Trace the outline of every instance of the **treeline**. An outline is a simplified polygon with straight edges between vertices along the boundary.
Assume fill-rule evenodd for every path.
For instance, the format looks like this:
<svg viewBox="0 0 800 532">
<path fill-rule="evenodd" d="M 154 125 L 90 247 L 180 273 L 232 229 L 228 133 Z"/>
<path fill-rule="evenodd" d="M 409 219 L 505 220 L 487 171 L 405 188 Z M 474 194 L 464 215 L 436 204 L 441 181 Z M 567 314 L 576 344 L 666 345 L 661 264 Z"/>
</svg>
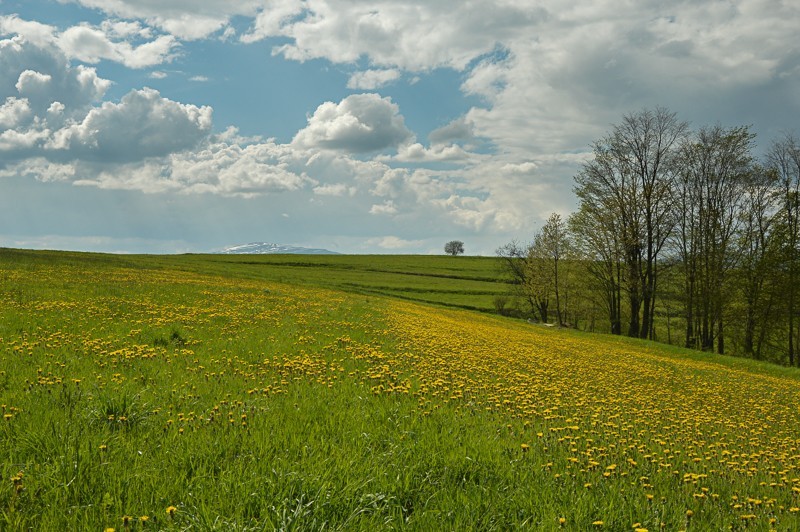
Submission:
<svg viewBox="0 0 800 532">
<path fill-rule="evenodd" d="M 797 366 L 800 319 L 798 315 L 800 238 L 800 141 L 792 133 L 772 141 L 763 158 L 754 157 L 755 137 L 748 126 L 726 127 L 715 125 L 692 130 L 671 111 L 659 107 L 628 115 L 605 136 L 592 144 L 593 155 L 574 178 L 579 209 L 565 220 L 554 213 L 527 246 L 513 242 L 497 250 L 527 313 L 541 321 L 681 344 L 691 348 L 742 355 Z"/>
</svg>

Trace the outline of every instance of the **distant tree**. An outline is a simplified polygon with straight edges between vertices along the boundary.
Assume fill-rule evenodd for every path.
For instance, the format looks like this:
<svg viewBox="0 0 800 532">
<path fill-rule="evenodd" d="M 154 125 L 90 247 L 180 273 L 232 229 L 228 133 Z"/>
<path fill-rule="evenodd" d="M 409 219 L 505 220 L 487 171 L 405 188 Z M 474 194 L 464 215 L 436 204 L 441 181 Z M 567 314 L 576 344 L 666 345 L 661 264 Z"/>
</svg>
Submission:
<svg viewBox="0 0 800 532">
<path fill-rule="evenodd" d="M 461 241 L 456 240 L 445 243 L 444 250 L 448 255 L 456 256 L 464 253 L 464 243 Z"/>
<path fill-rule="evenodd" d="M 561 297 L 561 290 L 565 279 L 559 277 L 560 269 L 560 262 L 569 254 L 570 238 L 566 224 L 561 218 L 559 214 L 553 213 L 542 228 L 535 236 L 534 242 L 530 249 L 528 260 L 530 265 L 533 266 L 540 262 L 539 268 L 544 270 L 543 274 L 538 277 L 546 285 L 542 287 L 544 292 L 552 291 L 555 297 L 556 313 L 559 326 L 563 326 L 565 321 L 564 316 L 564 307 Z"/>
<path fill-rule="evenodd" d="M 536 267 L 541 265 L 541 261 L 531 260 L 532 250 L 532 245 L 523 246 L 515 240 L 497 249 L 496 253 L 502 260 L 502 270 L 510 279 L 513 293 L 527 303 L 531 315 L 535 317 L 544 323 L 548 323 L 549 292 L 543 289 L 542 275 L 547 271 Z"/>
</svg>

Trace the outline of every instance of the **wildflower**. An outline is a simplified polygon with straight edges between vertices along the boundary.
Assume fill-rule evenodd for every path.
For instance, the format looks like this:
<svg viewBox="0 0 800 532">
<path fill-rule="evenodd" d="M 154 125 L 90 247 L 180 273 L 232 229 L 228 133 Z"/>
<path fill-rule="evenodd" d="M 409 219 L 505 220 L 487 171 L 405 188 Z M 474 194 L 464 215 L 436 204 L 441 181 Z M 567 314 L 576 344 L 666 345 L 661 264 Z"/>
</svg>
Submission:
<svg viewBox="0 0 800 532">
<path fill-rule="evenodd" d="M 686 516 L 687 518 L 691 518 L 694 514 L 694 512 L 690 509 L 686 511 Z"/>
<path fill-rule="evenodd" d="M 563 527 L 566 523 L 566 518 L 563 517 L 559 517 L 558 522 L 560 527 Z"/>
<path fill-rule="evenodd" d="M 531 447 L 527 444 L 523 443 L 521 446 L 522 452 L 527 452 L 530 448 Z"/>
<path fill-rule="evenodd" d="M 174 506 L 168 506 L 166 509 L 166 514 L 170 517 L 174 517 L 174 515 L 177 510 L 178 509 Z"/>
<path fill-rule="evenodd" d="M 593 522 L 592 525 L 596 526 L 601 527 L 605 524 L 604 523 L 602 520 L 597 520 Z"/>
<path fill-rule="evenodd" d="M 143 524 L 144 524 L 150 519 L 148 515 L 143 515 L 139 517 L 139 521 Z"/>
</svg>

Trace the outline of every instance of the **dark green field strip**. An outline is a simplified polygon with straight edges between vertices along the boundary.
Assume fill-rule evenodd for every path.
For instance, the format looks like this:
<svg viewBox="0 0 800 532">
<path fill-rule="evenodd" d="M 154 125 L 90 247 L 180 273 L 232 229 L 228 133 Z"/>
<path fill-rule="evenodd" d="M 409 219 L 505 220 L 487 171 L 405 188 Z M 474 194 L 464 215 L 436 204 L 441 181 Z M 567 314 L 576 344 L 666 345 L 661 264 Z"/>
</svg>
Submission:
<svg viewBox="0 0 800 532">
<path fill-rule="evenodd" d="M 356 289 L 365 289 L 390 292 L 420 293 L 443 294 L 463 295 L 486 296 L 494 296 L 505 292 L 494 290 L 472 290 L 426 287 L 402 287 L 382 285 L 374 285 L 362 283 L 344 283 L 340 286 Z"/>
<path fill-rule="evenodd" d="M 122 255 L 16 250 L 0 250 L 0 262 L 7 264 L 14 263 L 29 268 L 37 264 L 57 264 L 67 266 L 103 265 L 130 268 L 180 271 L 233 278 L 315 286 L 349 292 L 384 296 L 450 307 L 487 312 L 493 311 L 493 298 L 508 292 L 508 284 L 500 277 L 497 259 L 484 257 L 408 256 L 376 255 L 365 256 L 347 255 L 170 255 Z"/>
</svg>

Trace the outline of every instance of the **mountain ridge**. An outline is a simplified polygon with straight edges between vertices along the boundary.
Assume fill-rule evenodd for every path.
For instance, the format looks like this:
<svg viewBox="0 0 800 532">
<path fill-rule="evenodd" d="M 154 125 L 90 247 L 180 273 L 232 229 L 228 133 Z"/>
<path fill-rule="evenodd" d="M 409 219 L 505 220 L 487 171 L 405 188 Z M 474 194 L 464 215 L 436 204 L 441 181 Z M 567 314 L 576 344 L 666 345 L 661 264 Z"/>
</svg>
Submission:
<svg viewBox="0 0 800 532">
<path fill-rule="evenodd" d="M 337 255 L 340 253 L 321 248 L 310 248 L 272 243 L 262 242 L 252 242 L 252 243 L 230 246 L 223 249 L 220 253 L 225 254 L 324 254 Z"/>
</svg>

